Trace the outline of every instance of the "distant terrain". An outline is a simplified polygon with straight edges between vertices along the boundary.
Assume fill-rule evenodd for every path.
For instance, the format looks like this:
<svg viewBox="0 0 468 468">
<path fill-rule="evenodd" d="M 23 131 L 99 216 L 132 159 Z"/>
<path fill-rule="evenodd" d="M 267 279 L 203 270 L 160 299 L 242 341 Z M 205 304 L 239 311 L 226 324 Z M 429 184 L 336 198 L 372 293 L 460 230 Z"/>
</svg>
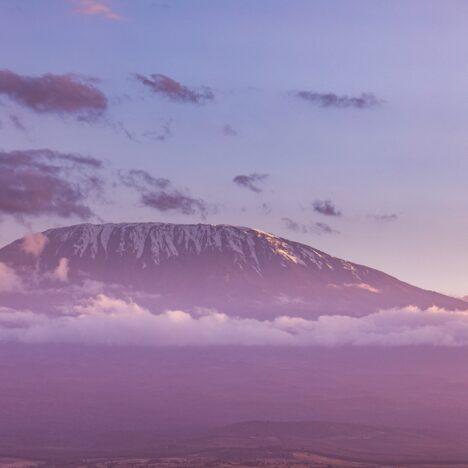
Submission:
<svg viewBox="0 0 468 468">
<path fill-rule="evenodd" d="M 468 349 L 423 347 L 414 348 L 280 348 L 258 347 L 160 348 L 2 345 L 0 371 L 0 454 L 2 458 L 32 460 L 45 466 L 276 466 L 443 466 L 468 464 L 468 377 L 465 373 Z"/>
</svg>

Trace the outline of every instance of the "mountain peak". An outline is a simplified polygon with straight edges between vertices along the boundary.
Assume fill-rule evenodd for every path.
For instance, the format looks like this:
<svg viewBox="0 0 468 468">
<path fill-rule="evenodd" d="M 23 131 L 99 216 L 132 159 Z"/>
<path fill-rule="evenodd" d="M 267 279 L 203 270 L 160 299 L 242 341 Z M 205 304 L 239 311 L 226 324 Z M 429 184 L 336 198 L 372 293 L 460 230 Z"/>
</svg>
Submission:
<svg viewBox="0 0 468 468">
<path fill-rule="evenodd" d="M 306 316 L 333 314 L 361 315 L 385 308 L 414 305 L 425 309 L 433 305 L 450 309 L 467 308 L 466 302 L 411 286 L 374 269 L 337 258 L 307 245 L 291 241 L 257 229 L 220 224 L 175 224 L 158 222 L 130 223 L 82 224 L 43 231 L 40 251 L 32 253 L 25 248 L 25 239 L 19 239 L 0 250 L 0 261 L 21 275 L 25 284 L 30 284 L 31 289 L 46 289 L 62 290 L 66 299 L 66 288 L 81 287 L 91 281 L 115 289 L 119 295 L 145 295 L 152 298 L 152 305 L 160 309 L 208 307 L 238 315 L 272 317 L 282 314 Z"/>
</svg>

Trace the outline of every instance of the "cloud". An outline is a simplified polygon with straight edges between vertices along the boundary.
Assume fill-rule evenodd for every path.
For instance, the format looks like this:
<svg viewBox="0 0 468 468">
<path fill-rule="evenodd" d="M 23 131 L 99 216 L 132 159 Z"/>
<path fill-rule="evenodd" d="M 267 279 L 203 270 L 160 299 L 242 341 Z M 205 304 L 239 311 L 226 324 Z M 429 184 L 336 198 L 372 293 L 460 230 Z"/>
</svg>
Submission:
<svg viewBox="0 0 468 468">
<path fill-rule="evenodd" d="M 167 76 L 160 74 L 154 74 L 147 76 L 136 74 L 136 79 L 153 92 L 161 95 L 174 102 L 184 103 L 201 104 L 214 100 L 214 93 L 209 87 L 191 88 L 187 87 Z"/>
<path fill-rule="evenodd" d="M 237 136 L 238 134 L 238 132 L 229 124 L 225 124 L 223 127 L 223 134 L 226 136 Z"/>
<path fill-rule="evenodd" d="M 113 21 L 118 21 L 122 19 L 122 16 L 112 10 L 112 8 L 107 4 L 109 3 L 102 0 L 75 0 L 76 7 L 74 11 L 75 13 L 84 15 L 93 16 L 100 16 L 106 19 Z"/>
<path fill-rule="evenodd" d="M 150 192 L 142 195 L 141 200 L 144 205 L 158 210 L 163 212 L 173 210 L 186 215 L 193 214 L 204 214 L 206 211 L 206 206 L 203 201 L 177 191 L 173 191 L 169 193 L 162 191 L 160 192 Z"/>
<path fill-rule="evenodd" d="M 262 205 L 260 207 L 261 212 L 266 215 L 268 215 L 272 212 L 272 208 L 270 204 L 266 203 L 262 203 Z"/>
<path fill-rule="evenodd" d="M 313 226 L 317 232 L 325 234 L 338 234 L 339 232 L 327 224 L 322 222 L 315 222 Z"/>
<path fill-rule="evenodd" d="M 95 297 L 71 307 L 61 315 L 48 315 L 5 308 L 0 309 L 0 342 L 45 343 L 70 343 L 112 345 L 165 346 L 249 345 L 298 346 L 410 346 L 423 345 L 446 346 L 468 346 L 468 312 L 447 311 L 435 308 L 421 310 L 414 307 L 386 310 L 361 317 L 323 315 L 313 320 L 296 317 L 284 316 L 271 320 L 261 320 L 233 317 L 214 311 L 193 314 L 180 310 L 172 310 L 159 314 L 153 314 L 147 309 L 130 300 L 115 299 L 100 293 Z"/>
<path fill-rule="evenodd" d="M 366 283 L 362 282 L 358 283 L 346 283 L 342 285 L 333 284 L 329 284 L 328 286 L 336 289 L 347 288 L 359 289 L 365 291 L 372 293 L 378 294 L 381 292 L 379 289 L 372 286 Z"/>
<path fill-rule="evenodd" d="M 309 225 L 297 222 L 287 217 L 283 217 L 282 220 L 286 228 L 292 232 L 301 233 L 335 234 L 339 232 L 329 226 L 328 224 L 320 222 L 316 222 Z"/>
<path fill-rule="evenodd" d="M 268 174 L 253 173 L 249 175 L 238 175 L 233 178 L 233 182 L 239 186 L 246 188 L 252 192 L 259 193 L 263 191 L 257 184 L 264 182 L 268 178 Z"/>
<path fill-rule="evenodd" d="M 306 91 L 298 91 L 293 93 L 293 95 L 314 105 L 319 107 L 326 108 L 332 107 L 335 108 L 344 108 L 367 109 L 376 107 L 381 105 L 384 102 L 371 93 L 363 93 L 359 96 L 352 96 L 342 95 L 340 96 L 333 93 L 321 93 Z"/>
<path fill-rule="evenodd" d="M 167 120 L 162 123 L 161 127 L 157 130 L 144 132 L 143 136 L 148 138 L 154 141 L 158 141 L 163 142 L 168 140 L 172 135 L 171 124 L 172 126 L 172 120 Z"/>
<path fill-rule="evenodd" d="M 180 190 L 173 187 L 171 181 L 165 178 L 155 178 L 147 172 L 143 170 L 131 170 L 129 171 L 120 173 L 120 179 L 124 185 L 135 190 L 140 193 L 140 201 L 143 206 L 152 208 L 162 212 L 175 211 L 185 215 L 200 214 L 203 218 L 206 214 L 208 209 L 207 205 L 203 200 L 192 197 L 189 193 Z"/>
<path fill-rule="evenodd" d="M 170 187 L 170 180 L 163 178 L 156 178 L 147 172 L 143 170 L 137 169 L 133 169 L 125 172 L 120 172 L 120 178 L 123 183 L 128 187 L 133 188 L 142 193 L 146 192 L 148 188 L 157 189 L 164 189 Z"/>
<path fill-rule="evenodd" d="M 4 263 L 0 261 L 0 292 L 8 292 L 17 290 L 22 288 L 22 283 L 20 279 L 13 269 Z"/>
<path fill-rule="evenodd" d="M 308 233 L 309 231 L 309 227 L 304 224 L 299 223 L 287 217 L 283 217 L 281 220 L 287 229 L 293 232 L 300 233 Z"/>
<path fill-rule="evenodd" d="M 376 221 L 388 222 L 395 221 L 398 219 L 398 215 L 394 213 L 390 214 L 383 214 L 373 215 L 369 215 L 369 219 L 370 218 Z"/>
<path fill-rule="evenodd" d="M 38 113 L 52 113 L 62 115 L 71 115 L 86 121 L 92 120 L 103 114 L 107 108 L 108 102 L 104 94 L 87 79 L 71 74 L 60 75 L 50 74 L 35 77 L 16 74 L 8 69 L 0 70 L 0 95 L 4 95 L 26 108 Z"/>
<path fill-rule="evenodd" d="M 26 132 L 26 128 L 21 119 L 18 115 L 14 114 L 10 114 L 9 117 L 9 119 L 12 125 L 18 130 L 23 131 L 21 132 Z"/>
<path fill-rule="evenodd" d="M 75 216 L 82 219 L 90 218 L 93 213 L 85 202 L 88 195 L 101 189 L 101 181 L 96 174 L 96 169 L 100 168 L 102 163 L 94 158 L 77 154 L 69 154 L 56 152 L 48 149 L 24 150 L 5 152 L 0 151 L 0 213 L 21 217 L 27 216 L 54 215 L 65 218 Z"/>
<path fill-rule="evenodd" d="M 121 133 L 126 136 L 125 137 L 131 141 L 135 142 L 139 142 L 134 133 L 129 130 L 124 124 L 122 121 L 117 121 L 112 124 L 112 128 L 117 132 L 115 133 Z"/>
<path fill-rule="evenodd" d="M 48 241 L 48 238 L 44 234 L 40 233 L 30 233 L 26 235 L 23 239 L 22 246 L 22 250 L 27 253 L 35 257 L 39 257 Z"/>
<path fill-rule="evenodd" d="M 315 200 L 312 205 L 314 210 L 314 211 L 326 216 L 335 216 L 337 217 L 342 215 L 341 211 L 338 210 L 333 203 L 329 200 Z"/>
<path fill-rule="evenodd" d="M 62 257 L 62 259 L 61 257 L 57 266 L 53 272 L 52 276 L 56 279 L 61 282 L 67 282 L 70 268 L 69 265 L 69 260 L 66 258 Z"/>
</svg>

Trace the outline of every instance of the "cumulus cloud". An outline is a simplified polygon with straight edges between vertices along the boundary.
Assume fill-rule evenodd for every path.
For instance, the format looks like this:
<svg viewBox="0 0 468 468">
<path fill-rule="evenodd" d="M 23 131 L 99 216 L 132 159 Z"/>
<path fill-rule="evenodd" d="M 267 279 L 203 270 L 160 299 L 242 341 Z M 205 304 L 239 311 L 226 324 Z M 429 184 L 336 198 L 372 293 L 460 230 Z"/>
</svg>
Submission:
<svg viewBox="0 0 468 468">
<path fill-rule="evenodd" d="M 29 233 L 23 238 L 22 245 L 22 250 L 27 253 L 35 257 L 39 257 L 48 241 L 47 237 L 41 233 Z"/>
<path fill-rule="evenodd" d="M 253 173 L 249 175 L 238 175 L 233 178 L 233 182 L 239 186 L 246 188 L 252 192 L 259 193 L 263 191 L 263 189 L 259 187 L 259 184 L 264 182 L 268 178 L 268 174 Z"/>
<path fill-rule="evenodd" d="M 14 291 L 20 289 L 22 285 L 21 281 L 19 277 L 13 269 L 4 263 L 0 261 L 0 291 L 5 292 Z"/>
<path fill-rule="evenodd" d="M 293 93 L 293 95 L 316 106 L 324 108 L 344 108 L 367 109 L 376 107 L 381 105 L 384 102 L 371 93 L 363 93 L 358 96 L 338 95 L 334 93 L 322 93 L 307 91 L 298 91 Z"/>
<path fill-rule="evenodd" d="M 121 20 L 122 16 L 115 12 L 110 6 L 108 2 L 101 0 L 75 0 L 76 6 L 74 10 L 75 13 L 90 16 L 100 16 L 108 20 L 117 21 Z"/>
<path fill-rule="evenodd" d="M 326 216 L 335 216 L 337 217 L 342 215 L 341 211 L 338 210 L 333 203 L 329 200 L 315 200 L 312 205 L 314 210 L 314 211 Z"/>
<path fill-rule="evenodd" d="M 91 120 L 101 115 L 107 108 L 108 102 L 104 94 L 88 79 L 71 74 L 58 75 L 54 74 L 47 74 L 40 76 L 30 76 L 20 75 L 9 70 L 0 70 L 0 94 L 37 113 L 53 113 L 61 115 L 71 115 L 83 120 Z"/>
<path fill-rule="evenodd" d="M 133 170 L 120 173 L 120 178 L 123 184 L 130 188 L 134 189 L 140 193 L 140 202 L 145 206 L 156 209 L 163 212 L 171 211 L 175 211 L 185 215 L 200 214 L 203 218 L 208 210 L 207 205 L 203 200 L 192 197 L 187 191 L 183 191 L 174 187 L 169 179 L 163 178 L 157 178 L 143 170 Z"/>
<path fill-rule="evenodd" d="M 136 74 L 136 79 L 153 92 L 162 96 L 174 102 L 182 103 L 201 104 L 214 100 L 214 92 L 208 87 L 190 88 L 171 78 L 162 74 L 152 74 L 148 76 Z"/>
<path fill-rule="evenodd" d="M 62 258 L 61 257 L 57 266 L 53 272 L 52 276 L 56 279 L 61 282 L 67 282 L 70 268 L 69 265 L 69 261 L 67 258 L 63 257 Z"/>
<path fill-rule="evenodd" d="M 68 154 L 56 152 L 48 149 L 27 150 L 4 152 L 0 151 L 0 213 L 8 214 L 19 217 L 45 215 L 55 215 L 66 218 L 73 216 L 83 219 L 91 217 L 92 212 L 85 202 L 88 194 L 100 190 L 102 181 L 96 174 L 95 170 L 101 168 L 101 162 L 93 158 L 76 154 Z"/>
<path fill-rule="evenodd" d="M 397 346 L 420 345 L 459 346 L 468 345 L 468 312 L 447 311 L 435 308 L 420 310 L 414 307 L 381 311 L 362 317 L 338 316 L 322 316 L 314 320 L 285 316 L 270 320 L 261 320 L 231 317 L 215 311 L 192 314 L 177 309 L 154 315 L 147 309 L 131 301 L 126 301 L 101 294 L 72 308 L 58 317 L 4 308 L 0 310 L 0 342 L 45 343 L 75 343 L 156 346 L 213 345 L 341 346 L 345 345 L 362 346 Z"/>
</svg>

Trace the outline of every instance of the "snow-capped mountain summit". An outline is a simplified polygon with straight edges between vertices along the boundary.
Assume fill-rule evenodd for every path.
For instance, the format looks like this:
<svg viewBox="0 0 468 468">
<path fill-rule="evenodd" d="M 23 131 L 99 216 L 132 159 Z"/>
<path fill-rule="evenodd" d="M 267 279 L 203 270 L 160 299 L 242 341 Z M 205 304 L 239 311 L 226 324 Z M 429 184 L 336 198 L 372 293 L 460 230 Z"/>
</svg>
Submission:
<svg viewBox="0 0 468 468">
<path fill-rule="evenodd" d="M 131 259 L 144 268 L 162 264 L 175 258 L 189 255 L 222 254 L 231 256 L 235 266 L 242 270 L 251 269 L 260 275 L 268 263 L 272 261 L 285 268 L 290 264 L 315 265 L 317 269 L 340 267 L 354 271 L 352 264 L 332 257 L 313 248 L 286 240 L 265 232 L 250 228 L 207 224 L 184 225 L 157 223 L 99 224 L 85 224 L 64 228 L 47 230 L 44 234 L 52 245 L 58 244 L 71 249 L 72 253 L 68 258 L 96 259 L 101 261 L 115 257 Z"/>
<path fill-rule="evenodd" d="M 213 308 L 237 315 L 261 317 L 272 317 L 283 314 L 309 316 L 332 313 L 361 315 L 383 308 L 412 305 L 426 308 L 433 305 L 451 309 L 468 307 L 465 302 L 411 286 L 377 270 L 336 258 L 306 245 L 281 238 L 265 232 L 245 227 L 203 224 L 185 225 L 158 223 L 122 223 L 118 224 L 84 224 L 47 230 L 36 238 L 40 248 L 33 250 L 25 248 L 25 239 L 20 239 L 0 250 L 0 260 L 19 274 L 26 283 L 30 280 L 37 285 L 63 290 L 92 282 L 107 285 L 113 285 L 119 294 L 138 295 L 158 308 Z"/>
</svg>

